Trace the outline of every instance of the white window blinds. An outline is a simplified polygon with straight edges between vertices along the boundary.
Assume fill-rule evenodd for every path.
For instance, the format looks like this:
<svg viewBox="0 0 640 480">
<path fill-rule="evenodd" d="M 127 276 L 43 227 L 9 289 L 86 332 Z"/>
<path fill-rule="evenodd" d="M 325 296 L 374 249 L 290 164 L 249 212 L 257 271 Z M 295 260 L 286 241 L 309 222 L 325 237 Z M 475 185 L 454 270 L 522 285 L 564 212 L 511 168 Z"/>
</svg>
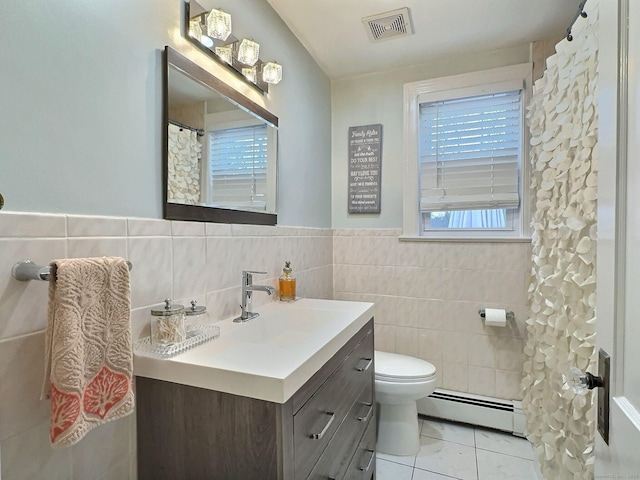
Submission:
<svg viewBox="0 0 640 480">
<path fill-rule="evenodd" d="M 265 199 L 267 162 L 267 125 L 256 125 L 252 126 L 218 130 L 209 132 L 209 151 L 211 182 L 211 194 L 213 202 L 223 205 L 242 206 L 248 206 L 260 209 L 266 207 Z"/>
<path fill-rule="evenodd" d="M 509 208 L 517 208 L 519 204 L 518 186 L 522 128 L 521 100 L 522 94 L 521 89 L 508 92 L 424 103 L 420 103 L 419 142 L 420 210 L 424 212 Z"/>
</svg>

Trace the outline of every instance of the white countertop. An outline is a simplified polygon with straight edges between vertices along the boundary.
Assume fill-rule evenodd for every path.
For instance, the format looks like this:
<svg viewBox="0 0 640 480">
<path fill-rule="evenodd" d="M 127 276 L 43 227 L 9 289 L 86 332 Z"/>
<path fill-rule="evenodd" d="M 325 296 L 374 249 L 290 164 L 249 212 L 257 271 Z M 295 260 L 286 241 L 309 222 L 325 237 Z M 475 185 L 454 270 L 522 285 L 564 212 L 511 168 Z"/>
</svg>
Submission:
<svg viewBox="0 0 640 480">
<path fill-rule="evenodd" d="M 283 404 L 336 353 L 373 315 L 373 303 L 310 299 L 300 299 L 292 303 L 275 302 L 253 309 L 261 315 L 245 323 L 234 323 L 231 318 L 215 323 L 220 329 L 220 337 L 169 359 L 162 359 L 135 353 L 134 358 L 134 375 L 255 398 Z"/>
</svg>

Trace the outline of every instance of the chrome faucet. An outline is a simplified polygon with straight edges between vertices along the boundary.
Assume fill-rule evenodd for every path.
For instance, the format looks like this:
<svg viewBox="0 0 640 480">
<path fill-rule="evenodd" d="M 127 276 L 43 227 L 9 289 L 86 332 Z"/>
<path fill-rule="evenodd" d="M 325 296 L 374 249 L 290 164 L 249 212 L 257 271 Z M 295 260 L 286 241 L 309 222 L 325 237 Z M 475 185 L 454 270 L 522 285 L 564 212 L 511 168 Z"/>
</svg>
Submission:
<svg viewBox="0 0 640 480">
<path fill-rule="evenodd" d="M 263 291 L 270 295 L 274 294 L 275 290 L 273 287 L 265 285 L 254 285 L 252 276 L 255 274 L 265 274 L 268 272 L 246 271 L 242 271 L 242 304 L 240 305 L 241 311 L 241 315 L 233 320 L 235 322 L 245 322 L 259 316 L 259 313 L 251 312 L 252 296 L 252 291 Z"/>
</svg>

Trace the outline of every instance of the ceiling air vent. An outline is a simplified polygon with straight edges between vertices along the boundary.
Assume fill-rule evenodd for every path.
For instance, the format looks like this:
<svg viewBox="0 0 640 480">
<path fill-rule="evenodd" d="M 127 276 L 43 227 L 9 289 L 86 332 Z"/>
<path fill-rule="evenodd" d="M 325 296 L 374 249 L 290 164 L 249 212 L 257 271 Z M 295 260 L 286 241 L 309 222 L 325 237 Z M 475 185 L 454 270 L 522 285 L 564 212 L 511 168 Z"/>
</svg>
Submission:
<svg viewBox="0 0 640 480">
<path fill-rule="evenodd" d="M 366 27 L 369 38 L 373 41 L 377 41 L 411 35 L 413 31 L 408 7 L 363 18 L 362 21 Z"/>
</svg>

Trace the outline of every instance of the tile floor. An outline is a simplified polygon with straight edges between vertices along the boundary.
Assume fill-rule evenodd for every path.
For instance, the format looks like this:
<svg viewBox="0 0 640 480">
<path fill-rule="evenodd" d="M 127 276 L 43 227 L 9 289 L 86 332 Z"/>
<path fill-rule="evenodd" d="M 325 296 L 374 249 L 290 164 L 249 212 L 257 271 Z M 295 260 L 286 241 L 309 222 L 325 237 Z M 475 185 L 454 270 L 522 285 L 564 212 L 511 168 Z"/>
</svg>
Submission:
<svg viewBox="0 0 640 480">
<path fill-rule="evenodd" d="M 428 419 L 421 419 L 421 450 L 415 456 L 394 456 L 381 453 L 377 453 L 377 480 L 526 480 L 541 480 L 542 476 L 538 472 L 537 464 L 534 460 L 532 445 L 527 440 L 508 434 L 488 429 Z"/>
</svg>

